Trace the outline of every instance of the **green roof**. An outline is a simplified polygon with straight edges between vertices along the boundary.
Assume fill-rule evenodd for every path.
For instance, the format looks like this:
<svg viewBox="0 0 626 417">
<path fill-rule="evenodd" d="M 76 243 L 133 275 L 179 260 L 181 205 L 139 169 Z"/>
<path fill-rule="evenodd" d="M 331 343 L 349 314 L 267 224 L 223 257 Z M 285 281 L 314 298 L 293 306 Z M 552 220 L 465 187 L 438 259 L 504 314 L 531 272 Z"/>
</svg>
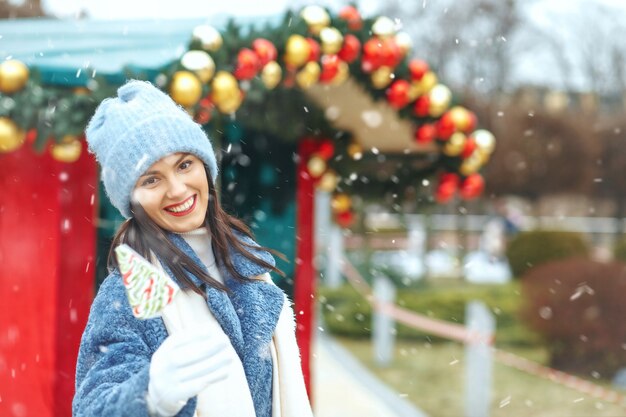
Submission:
<svg viewBox="0 0 626 417">
<path fill-rule="evenodd" d="M 176 20 L 119 20 L 115 21 L 89 20 L 20 19 L 3 21 L 0 30 L 0 59 L 15 58 L 40 71 L 43 83 L 73 86 L 84 85 L 93 75 L 94 70 L 100 75 L 105 76 L 113 81 L 124 82 L 124 68 L 145 72 L 149 77 L 157 74 L 159 69 L 176 59 L 186 51 L 194 28 L 200 24 L 207 23 L 222 31 L 231 17 L 226 15 L 217 15 L 211 18 Z M 237 23 L 241 26 L 279 21 L 278 16 L 257 18 L 257 17 L 237 18 Z"/>
</svg>

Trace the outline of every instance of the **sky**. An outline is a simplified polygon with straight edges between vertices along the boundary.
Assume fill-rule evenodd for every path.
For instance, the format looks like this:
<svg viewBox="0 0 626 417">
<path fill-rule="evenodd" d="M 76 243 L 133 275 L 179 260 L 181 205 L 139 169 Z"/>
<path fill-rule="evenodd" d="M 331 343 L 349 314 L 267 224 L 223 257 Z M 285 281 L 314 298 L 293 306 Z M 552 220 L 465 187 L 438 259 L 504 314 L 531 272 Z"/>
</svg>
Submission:
<svg viewBox="0 0 626 417">
<path fill-rule="evenodd" d="M 286 0 L 230 0 L 226 1 L 196 0 L 52 0 L 42 0 L 42 4 L 47 11 L 60 17 L 74 17 L 82 10 L 86 10 L 91 18 L 98 19 L 126 19 L 149 18 L 169 19 L 194 18 L 222 13 L 237 15 L 271 15 L 283 12 L 291 4 L 317 4 L 328 7 L 334 10 L 347 3 L 347 0 L 323 0 L 314 2 Z M 548 7 L 565 11 L 583 11 L 578 5 L 583 0 L 540 0 L 533 2 L 544 4 Z M 360 0 L 359 9 L 363 14 L 368 16 L 374 14 L 383 0 Z M 626 0 L 594 0 L 600 3 L 622 8 L 626 11 Z M 410 1 L 421 1 L 425 6 L 438 0 L 406 0 Z"/>
<path fill-rule="evenodd" d="M 97 19 L 116 19 L 157 18 L 167 19 L 184 18 L 195 18 L 222 13 L 237 15 L 271 15 L 280 13 L 287 9 L 289 4 L 294 4 L 293 0 L 237 0 L 221 1 L 199 0 L 95 0 L 42 0 L 43 7 L 47 11 L 60 17 L 73 17 L 82 9 L 86 10 L 90 17 Z M 377 0 L 367 0 L 361 2 L 360 10 L 373 12 L 376 7 Z M 340 0 L 318 1 L 317 4 L 335 9 L 346 2 Z"/>
</svg>

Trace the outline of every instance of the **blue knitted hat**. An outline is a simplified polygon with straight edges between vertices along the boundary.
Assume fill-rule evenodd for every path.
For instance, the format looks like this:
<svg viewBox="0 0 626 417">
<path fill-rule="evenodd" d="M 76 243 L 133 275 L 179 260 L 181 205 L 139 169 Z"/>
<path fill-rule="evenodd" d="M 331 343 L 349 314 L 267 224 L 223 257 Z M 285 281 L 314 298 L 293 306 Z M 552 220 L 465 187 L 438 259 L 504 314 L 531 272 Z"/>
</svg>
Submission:
<svg viewBox="0 0 626 417">
<path fill-rule="evenodd" d="M 190 153 L 200 158 L 208 167 L 214 183 L 218 172 L 215 155 L 211 144 L 201 127 L 192 120 L 190 116 L 167 95 L 148 82 L 132 80 L 119 88 L 117 97 L 105 99 L 99 106 L 87 127 L 86 134 L 90 152 L 95 155 L 102 168 L 101 176 L 109 199 L 125 218 L 131 217 L 130 202 L 131 194 L 138 179 L 150 166 L 162 158 L 177 152 Z"/>
</svg>

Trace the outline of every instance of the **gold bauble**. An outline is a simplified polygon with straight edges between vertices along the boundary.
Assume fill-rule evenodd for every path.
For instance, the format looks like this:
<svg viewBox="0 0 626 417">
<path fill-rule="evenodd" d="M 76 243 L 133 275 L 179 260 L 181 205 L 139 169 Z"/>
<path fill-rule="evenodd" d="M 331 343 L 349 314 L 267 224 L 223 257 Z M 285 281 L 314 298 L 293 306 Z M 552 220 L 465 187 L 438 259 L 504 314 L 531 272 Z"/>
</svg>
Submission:
<svg viewBox="0 0 626 417">
<path fill-rule="evenodd" d="M 405 32 L 400 32 L 394 37 L 396 45 L 400 48 L 402 55 L 405 56 L 410 52 L 413 46 L 413 41 L 409 34 Z"/>
<path fill-rule="evenodd" d="M 438 84 L 432 88 L 429 93 L 429 114 L 433 117 L 438 117 L 442 115 L 449 107 L 452 96 L 450 89 L 446 86 L 442 84 Z"/>
<path fill-rule="evenodd" d="M 312 155 L 309 159 L 307 163 L 307 170 L 312 178 L 318 178 L 326 171 L 327 167 L 326 161 L 318 155 Z"/>
<path fill-rule="evenodd" d="M 478 149 L 485 153 L 490 154 L 494 151 L 495 147 L 495 137 L 492 133 L 487 130 L 480 129 L 473 132 L 471 136 L 473 137 L 476 143 Z"/>
<path fill-rule="evenodd" d="M 215 76 L 211 84 L 212 88 L 211 97 L 213 102 L 217 105 L 222 102 L 233 100 L 241 95 L 240 94 L 239 85 L 237 79 L 230 73 L 226 71 L 219 71 Z"/>
<path fill-rule="evenodd" d="M 481 168 L 482 164 L 482 158 L 478 152 L 473 152 L 470 156 L 463 161 L 459 169 L 459 171 L 462 175 L 467 176 L 476 172 Z"/>
<path fill-rule="evenodd" d="M 275 61 L 270 61 L 264 66 L 261 74 L 261 78 L 263 83 L 267 89 L 271 90 L 275 88 L 280 82 L 282 78 L 282 69 L 279 64 Z"/>
<path fill-rule="evenodd" d="M 323 53 L 329 55 L 337 54 L 341 49 L 343 45 L 343 36 L 339 30 L 333 27 L 329 27 L 322 29 L 320 33 L 321 47 Z"/>
<path fill-rule="evenodd" d="M 239 91 L 237 95 L 232 97 L 219 102 L 220 103 L 215 103 L 219 111 L 224 114 L 231 114 L 237 111 L 241 105 L 243 101 L 244 96 Z"/>
<path fill-rule="evenodd" d="M 452 157 L 457 156 L 463 152 L 467 139 L 465 133 L 457 132 L 451 135 L 451 136 L 445 144 L 443 148 L 443 152 L 447 155 Z"/>
<path fill-rule="evenodd" d="M 331 200 L 331 207 L 335 213 L 342 213 L 350 210 L 352 202 L 350 197 L 347 194 L 341 193 L 333 196 Z"/>
<path fill-rule="evenodd" d="M 192 50 L 185 53 L 181 59 L 181 65 L 188 70 L 195 73 L 203 85 L 209 82 L 215 73 L 215 63 L 212 57 L 204 51 Z"/>
<path fill-rule="evenodd" d="M 76 136 L 72 135 L 66 135 L 61 139 L 60 143 L 53 144 L 50 150 L 52 157 L 56 160 L 61 162 L 70 163 L 77 161 L 80 157 L 82 150 L 82 143 Z"/>
<path fill-rule="evenodd" d="M 307 89 L 314 85 L 319 79 L 321 71 L 320 65 L 316 62 L 308 62 L 298 73 L 296 76 L 296 81 L 299 86 L 303 89 Z"/>
<path fill-rule="evenodd" d="M 363 154 L 363 150 L 361 146 L 357 143 L 355 142 L 351 142 L 347 147 L 347 152 L 350 157 L 355 160 L 359 160 L 362 158 Z"/>
<path fill-rule="evenodd" d="M 203 49 L 210 51 L 216 51 L 220 49 L 223 43 L 222 35 L 213 27 L 209 25 L 200 25 L 193 29 L 193 39 L 198 40 L 200 43 Z"/>
<path fill-rule="evenodd" d="M 306 63 L 309 57 L 310 53 L 310 46 L 307 40 L 303 36 L 295 34 L 290 36 L 287 41 L 285 54 L 284 59 L 288 65 L 296 67 L 300 67 Z"/>
<path fill-rule="evenodd" d="M 384 16 L 380 16 L 375 22 L 372 27 L 372 32 L 376 35 L 382 38 L 390 37 L 395 35 L 396 31 L 395 24 L 393 20 Z"/>
<path fill-rule="evenodd" d="M 393 79 L 394 74 L 392 68 L 387 66 L 383 66 L 371 73 L 371 79 L 373 87 L 377 89 L 381 89 L 385 88 L 390 84 Z"/>
<path fill-rule="evenodd" d="M 349 69 L 349 65 L 344 61 L 340 61 L 338 67 L 338 71 L 337 73 L 331 82 L 331 85 L 340 85 L 344 83 L 348 78 L 350 75 Z"/>
<path fill-rule="evenodd" d="M 201 97 L 202 93 L 202 85 L 199 79 L 194 73 L 187 71 L 178 71 L 173 75 L 169 90 L 170 95 L 175 102 L 186 108 L 190 107 L 196 104 Z"/>
<path fill-rule="evenodd" d="M 29 79 L 29 71 L 27 66 L 20 61 L 11 59 L 5 61 L 0 64 L 0 92 L 7 94 L 11 94 L 23 89 Z"/>
<path fill-rule="evenodd" d="M 491 157 L 491 153 L 489 152 L 487 152 L 479 148 L 477 148 L 475 152 L 477 153 L 480 158 L 481 165 L 483 165 L 487 164 Z"/>
<path fill-rule="evenodd" d="M 88 88 L 84 87 L 77 87 L 73 89 L 74 94 L 82 96 L 91 94 L 91 92 Z"/>
<path fill-rule="evenodd" d="M 422 96 L 422 89 L 420 85 L 419 81 L 412 81 L 410 85 L 408 92 L 409 101 L 412 102 L 416 100 L 421 94 Z"/>
<path fill-rule="evenodd" d="M 455 106 L 449 110 L 449 114 L 457 129 L 457 130 L 464 131 L 469 127 L 472 122 L 470 112 L 465 108 L 461 106 Z"/>
<path fill-rule="evenodd" d="M 426 94 L 438 83 L 438 79 L 435 73 L 431 71 L 427 71 L 419 81 L 413 81 L 411 85 L 411 89 L 409 93 L 409 97 L 413 96 L 417 98 L 418 96 Z"/>
<path fill-rule="evenodd" d="M 330 17 L 327 11 L 323 8 L 319 6 L 312 5 L 304 8 L 301 13 L 301 16 L 308 26 L 311 33 L 317 36 L 323 28 L 327 27 L 330 23 Z"/>
<path fill-rule="evenodd" d="M 0 117 L 0 153 L 7 153 L 18 149 L 23 143 L 25 139 L 25 132 L 21 129 L 10 119 L 6 117 Z"/>
<path fill-rule="evenodd" d="M 317 186 L 321 191 L 330 192 L 335 190 L 339 182 L 339 178 L 335 171 L 329 170 L 323 174 L 318 183 Z"/>
</svg>

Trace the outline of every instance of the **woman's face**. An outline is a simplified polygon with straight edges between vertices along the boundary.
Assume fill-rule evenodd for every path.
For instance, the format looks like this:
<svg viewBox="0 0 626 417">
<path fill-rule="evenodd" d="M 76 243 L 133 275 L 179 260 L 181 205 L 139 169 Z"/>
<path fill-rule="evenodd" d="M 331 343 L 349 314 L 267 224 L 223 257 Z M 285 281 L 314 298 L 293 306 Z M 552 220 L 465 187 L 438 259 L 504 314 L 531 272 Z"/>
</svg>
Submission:
<svg viewBox="0 0 626 417">
<path fill-rule="evenodd" d="M 201 160 L 192 154 L 176 153 L 163 158 L 152 165 L 139 179 L 134 188 L 132 198 L 143 207 L 147 214 L 157 225 L 166 230 L 179 233 L 186 232 L 199 228 L 203 225 L 208 206 L 209 188 L 205 168 Z"/>
</svg>

